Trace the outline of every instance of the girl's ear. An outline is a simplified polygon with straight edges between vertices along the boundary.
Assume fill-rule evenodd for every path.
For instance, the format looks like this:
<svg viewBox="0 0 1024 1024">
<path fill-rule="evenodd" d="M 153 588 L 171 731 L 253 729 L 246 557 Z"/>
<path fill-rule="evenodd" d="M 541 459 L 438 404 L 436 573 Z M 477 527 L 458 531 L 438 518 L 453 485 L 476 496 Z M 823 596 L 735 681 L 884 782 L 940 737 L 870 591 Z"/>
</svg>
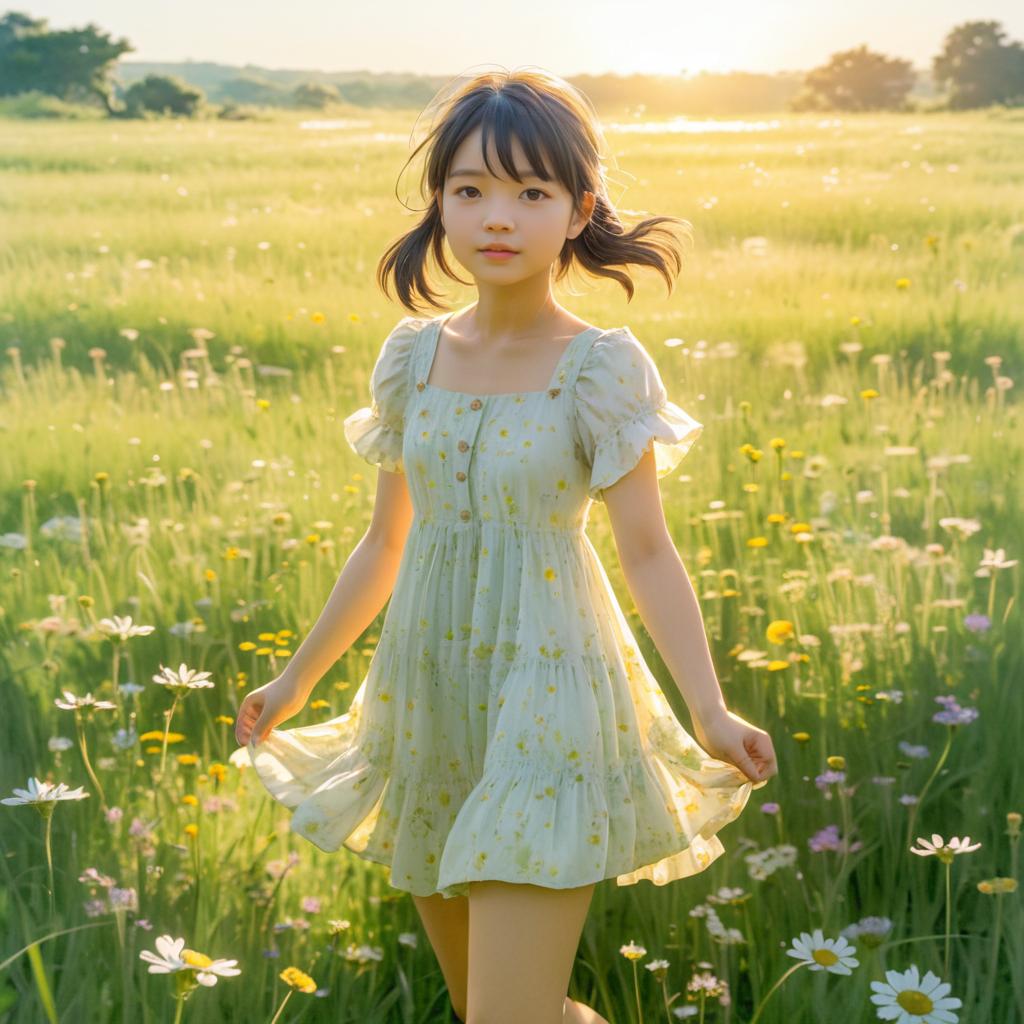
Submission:
<svg viewBox="0 0 1024 1024">
<path fill-rule="evenodd" d="M 592 215 L 596 204 L 596 197 L 594 193 L 589 191 L 584 191 L 581 203 L 581 212 L 575 215 L 570 225 L 570 230 L 567 237 L 571 239 L 575 238 L 584 230 Z"/>
</svg>

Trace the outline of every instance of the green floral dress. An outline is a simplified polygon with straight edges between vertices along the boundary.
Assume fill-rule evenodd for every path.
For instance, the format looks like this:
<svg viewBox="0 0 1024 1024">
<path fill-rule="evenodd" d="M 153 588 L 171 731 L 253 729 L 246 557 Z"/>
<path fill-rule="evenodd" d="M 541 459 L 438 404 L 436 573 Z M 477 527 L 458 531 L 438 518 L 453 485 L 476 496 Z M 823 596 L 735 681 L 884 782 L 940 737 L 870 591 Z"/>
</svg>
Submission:
<svg viewBox="0 0 1024 1024">
<path fill-rule="evenodd" d="M 470 395 L 426 383 L 444 318 L 404 317 L 386 338 L 371 375 L 371 404 L 349 415 L 343 427 L 351 447 L 371 464 L 405 474 L 415 512 L 378 645 L 347 713 L 321 724 L 273 731 L 265 741 L 235 751 L 277 800 L 293 810 L 290 828 L 326 852 L 345 848 L 390 868 L 390 885 L 417 895 L 465 896 L 469 881 L 489 879 L 567 889 L 614 877 L 620 886 L 647 879 L 658 885 L 702 871 L 725 849 L 715 833 L 739 815 L 755 787 L 737 767 L 709 757 L 678 721 L 642 656 L 585 528 L 591 501 L 632 468 L 653 442 L 658 476 L 671 472 L 696 440 L 703 426 L 669 399 L 654 362 L 628 328 L 588 329 L 570 341 L 545 391 Z"/>
</svg>

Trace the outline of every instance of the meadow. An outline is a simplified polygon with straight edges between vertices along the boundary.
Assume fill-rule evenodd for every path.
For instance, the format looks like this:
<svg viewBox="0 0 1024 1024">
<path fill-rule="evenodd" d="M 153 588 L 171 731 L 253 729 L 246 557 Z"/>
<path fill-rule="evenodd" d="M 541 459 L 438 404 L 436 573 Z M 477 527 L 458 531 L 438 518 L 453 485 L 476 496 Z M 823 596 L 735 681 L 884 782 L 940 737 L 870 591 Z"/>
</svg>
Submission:
<svg viewBox="0 0 1024 1024">
<path fill-rule="evenodd" d="M 379 253 L 415 220 L 395 196 L 415 111 L 359 112 L 317 129 L 288 116 L 265 123 L 0 123 L 0 432 L 0 788 L 2 792 L 2 1021 L 314 1021 L 425 1024 L 452 1019 L 443 980 L 409 896 L 388 886 L 388 870 L 345 851 L 329 856 L 288 831 L 288 814 L 232 756 L 234 711 L 246 691 L 276 676 L 312 624 L 370 516 L 376 474 L 346 445 L 340 422 L 368 400 L 368 376 L 383 337 L 403 313 L 373 282 Z M 720 835 L 727 851 L 703 873 L 665 887 L 598 885 L 569 990 L 617 1024 L 689 1019 L 726 1024 L 899 1021 L 1017 1024 L 1024 1018 L 1024 923 L 1018 886 L 1022 788 L 1021 421 L 1017 382 L 1024 367 L 1024 114 L 994 111 L 974 114 L 794 116 L 722 131 L 662 132 L 629 115 L 605 118 L 619 209 L 687 218 L 695 236 L 674 292 L 641 270 L 632 303 L 615 284 L 574 278 L 558 287 L 558 300 L 592 324 L 629 325 L 656 358 L 671 398 L 706 425 L 701 441 L 661 487 L 669 528 L 696 587 L 729 706 L 773 735 L 780 772 Z M 291 727 L 342 715 L 368 667 L 380 620 L 331 668 Z M 681 721 L 690 720 L 623 584 L 604 506 L 593 505 L 588 526 L 632 626 Z M 418 173 L 405 173 L 397 192 L 418 209 Z M 449 309 L 473 301 L 472 289 L 448 283 Z"/>
</svg>

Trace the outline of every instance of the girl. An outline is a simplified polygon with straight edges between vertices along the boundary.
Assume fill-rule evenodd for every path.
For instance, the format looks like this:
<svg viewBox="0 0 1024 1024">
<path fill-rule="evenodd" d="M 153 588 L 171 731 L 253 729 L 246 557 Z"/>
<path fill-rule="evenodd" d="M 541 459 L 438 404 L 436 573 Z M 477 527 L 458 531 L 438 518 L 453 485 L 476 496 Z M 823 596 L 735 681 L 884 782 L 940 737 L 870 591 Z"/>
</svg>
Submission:
<svg viewBox="0 0 1024 1024">
<path fill-rule="evenodd" d="M 454 90 L 425 141 L 430 203 L 423 220 L 384 254 L 377 277 L 385 291 L 391 274 L 403 307 L 438 306 L 423 269 L 429 252 L 451 278 L 442 243 L 473 278 L 478 301 L 444 317 L 405 316 L 385 339 L 370 378 L 371 402 L 343 422 L 347 441 L 379 470 L 371 525 L 349 559 L 320 618 L 281 676 L 245 696 L 235 734 L 268 792 L 294 811 L 290 827 L 325 851 L 345 848 L 390 867 L 390 885 L 411 893 L 441 967 L 457 1017 L 472 1024 L 548 1024 L 604 1021 L 595 1011 L 566 997 L 575 952 L 596 882 L 663 884 L 704 870 L 725 849 L 716 834 L 778 770 L 770 736 L 727 709 L 715 673 L 697 600 L 666 526 L 657 483 L 693 445 L 703 426 L 670 400 L 652 358 L 628 327 L 603 329 L 576 318 L 554 300 L 550 286 L 576 264 L 634 290 L 623 264 L 650 265 L 671 284 L 681 260 L 661 216 L 624 230 L 607 196 L 594 110 L 567 82 L 542 72 L 483 73 Z M 591 501 L 605 501 L 623 572 L 643 620 L 690 710 L 696 739 L 680 725 L 640 652 L 585 529 Z M 317 681 L 374 619 L 390 595 L 379 643 L 347 714 L 318 725 L 275 731 L 304 706 Z"/>
</svg>

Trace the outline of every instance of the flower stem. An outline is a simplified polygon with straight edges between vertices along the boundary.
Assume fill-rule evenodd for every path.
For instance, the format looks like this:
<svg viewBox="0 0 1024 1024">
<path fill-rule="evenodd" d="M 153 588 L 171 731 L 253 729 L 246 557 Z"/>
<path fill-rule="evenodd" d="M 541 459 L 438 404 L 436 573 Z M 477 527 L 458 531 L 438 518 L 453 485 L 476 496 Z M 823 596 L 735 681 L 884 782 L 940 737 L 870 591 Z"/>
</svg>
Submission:
<svg viewBox="0 0 1024 1024">
<path fill-rule="evenodd" d="M 805 964 L 798 962 L 788 969 L 776 982 L 768 991 L 756 1010 L 754 1015 L 751 1019 L 750 1024 L 755 1024 L 760 1017 L 766 1004 L 771 996 L 794 972 Z"/>
<path fill-rule="evenodd" d="M 642 1008 L 641 1004 L 637 972 L 637 965 L 636 960 L 631 960 L 634 974 L 634 987 L 637 1011 L 637 1017 L 639 1024 L 643 1024 Z"/>
<path fill-rule="evenodd" d="M 917 810 L 923 805 L 924 797 L 947 759 L 952 743 L 955 726 L 949 726 L 947 730 L 947 736 L 944 748 L 930 775 L 920 793 L 917 802 L 911 806 L 908 817 L 907 836 L 905 845 L 908 849 L 913 843 L 913 831 Z"/>
<path fill-rule="evenodd" d="M 294 990 L 290 988 L 277 1011 L 269 1024 L 276 1024 L 285 1006 Z"/>
<path fill-rule="evenodd" d="M 950 946 L 951 924 L 951 879 L 952 861 L 948 860 L 945 865 L 946 909 L 945 947 L 944 958 L 944 977 L 948 978 L 950 974 Z"/>
</svg>

